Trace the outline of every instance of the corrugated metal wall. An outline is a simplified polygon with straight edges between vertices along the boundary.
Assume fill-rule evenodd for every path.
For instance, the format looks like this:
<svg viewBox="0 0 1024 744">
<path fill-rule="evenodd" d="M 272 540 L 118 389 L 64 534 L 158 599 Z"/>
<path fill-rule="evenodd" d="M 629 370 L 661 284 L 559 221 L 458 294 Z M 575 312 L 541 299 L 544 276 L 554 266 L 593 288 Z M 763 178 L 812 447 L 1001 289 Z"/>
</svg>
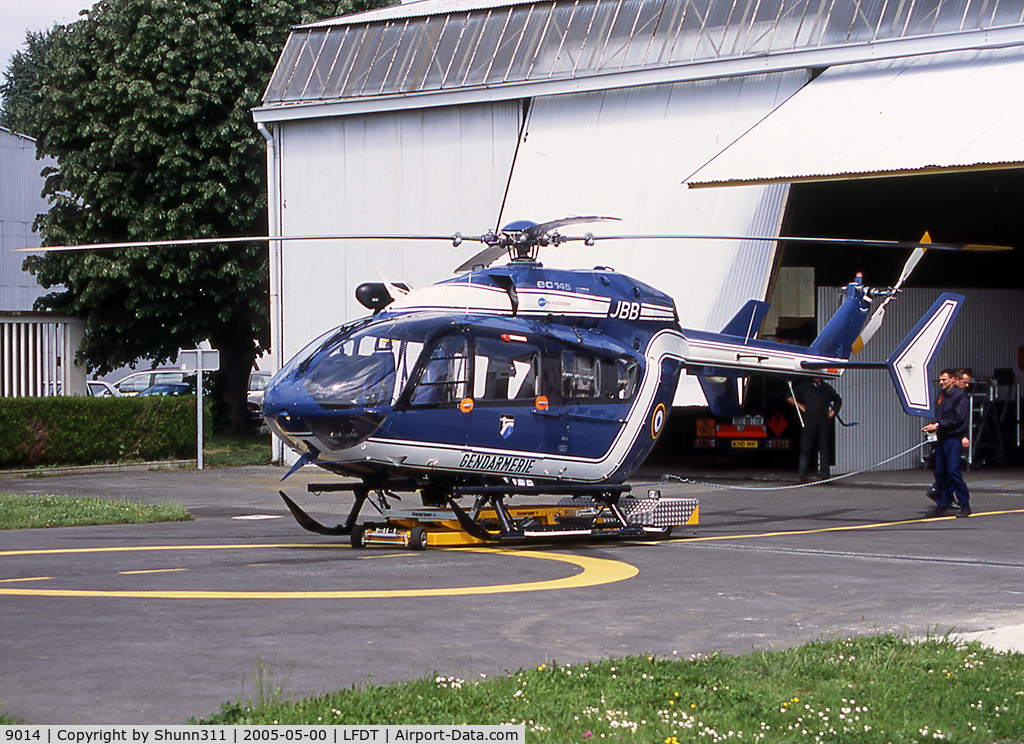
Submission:
<svg viewBox="0 0 1024 744">
<path fill-rule="evenodd" d="M 350 233 L 395 234 L 480 234 L 495 226 L 510 173 L 521 120 L 521 108 L 517 101 L 500 103 L 288 122 L 280 125 L 281 234 L 297 235 Z M 454 268 L 481 248 L 479 244 L 466 242 L 458 249 L 442 242 L 332 242 L 319 243 L 293 242 L 284 244 L 282 265 L 283 351 L 287 359 L 322 331 L 369 312 L 354 300 L 354 290 L 360 283 L 380 281 L 380 276 L 421 287 L 452 275 Z"/>
<path fill-rule="evenodd" d="M 1024 347 L 1024 290 L 942 289 L 907 289 L 887 309 L 886 322 L 857 361 L 883 361 L 944 290 L 964 294 L 966 300 L 932 369 L 934 380 L 943 368 L 971 367 L 977 377 L 989 377 L 996 368 L 1018 368 L 1018 348 Z M 920 428 L 929 419 L 907 416 L 900 405 L 887 370 L 848 370 L 834 386 L 844 399 L 841 415 L 846 422 L 860 422 L 857 426 L 836 428 L 836 461 L 838 472 L 849 472 L 869 467 L 910 448 L 922 441 Z M 839 289 L 822 287 L 818 289 L 819 330 L 839 305 Z M 884 470 L 905 469 L 920 466 L 920 452 L 916 451 L 878 469 Z"/>
<path fill-rule="evenodd" d="M 74 358 L 84 336 L 85 325 L 83 320 L 65 317 L 33 317 L 22 315 L 15 315 L 10 317 L 0 317 L 0 397 L 42 397 L 58 395 L 86 395 L 85 368 L 74 363 Z"/>
<path fill-rule="evenodd" d="M 542 98 L 532 101 L 527 125 L 519 148 L 502 222 L 523 219 L 542 221 L 580 213 L 621 217 L 621 222 L 581 226 L 598 234 L 676 234 L 777 235 L 788 186 L 780 185 L 714 190 L 690 190 L 682 181 L 808 81 L 805 71 L 696 83 L 683 83 Z M 545 265 L 580 268 L 606 264 L 673 295 L 683 327 L 719 330 L 749 298 L 764 298 L 775 245 L 767 242 L 735 241 L 614 241 L 588 247 L 573 243 L 541 254 Z M 676 404 L 699 404 L 705 401 L 695 380 L 687 378 L 680 386 Z"/>
<path fill-rule="evenodd" d="M 0 311 L 31 310 L 34 299 L 50 290 L 44 290 L 35 283 L 35 278 L 20 269 L 26 254 L 12 252 L 16 249 L 41 245 L 39 239 L 30 229 L 37 214 L 47 211 L 49 204 L 39 195 L 44 185 L 40 172 L 51 160 L 35 161 L 35 140 L 11 133 L 0 127 Z"/>
</svg>

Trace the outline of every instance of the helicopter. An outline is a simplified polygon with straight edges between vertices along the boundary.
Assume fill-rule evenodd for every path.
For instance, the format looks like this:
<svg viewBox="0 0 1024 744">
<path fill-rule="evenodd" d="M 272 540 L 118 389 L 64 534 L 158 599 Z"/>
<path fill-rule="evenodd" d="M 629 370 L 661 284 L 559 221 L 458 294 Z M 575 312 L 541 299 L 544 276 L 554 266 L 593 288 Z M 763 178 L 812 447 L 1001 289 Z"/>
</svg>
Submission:
<svg viewBox="0 0 1024 744">
<path fill-rule="evenodd" d="M 663 429 L 681 375 L 696 375 L 714 414 L 735 416 L 742 409 L 743 381 L 753 371 L 790 379 L 839 376 L 848 368 L 886 366 L 908 415 L 932 415 L 929 368 L 963 302 L 962 296 L 944 292 L 882 365 L 851 361 L 880 326 L 886 309 L 924 253 L 929 241 L 897 245 L 914 249 L 897 283 L 891 288 L 868 288 L 859 274 L 845 287 L 841 306 L 808 347 L 757 338 L 770 303 L 750 299 L 719 332 L 682 328 L 672 297 L 649 285 L 601 265 L 591 270 L 547 268 L 538 260 L 540 249 L 574 240 L 592 246 L 596 240 L 661 236 L 562 236 L 559 227 L 615 219 L 588 215 L 537 223 L 522 220 L 478 236 L 444 236 L 456 246 L 469 239 L 487 246 L 458 268 L 458 275 L 420 289 L 382 280 L 357 286 L 356 297 L 371 314 L 331 330 L 310 342 L 275 374 L 265 391 L 261 413 L 272 432 L 300 456 L 283 480 L 307 463 L 356 482 L 309 485 L 311 491 L 349 491 L 355 501 L 344 523 L 329 527 L 312 518 L 283 491 L 279 493 L 302 528 L 323 535 L 348 535 L 354 547 L 383 543 L 416 549 L 445 544 L 492 544 L 586 538 L 661 539 L 696 517 L 696 501 L 633 497 L 626 481 L 650 453 Z M 556 505 L 514 508 L 506 500 L 517 495 L 563 496 Z M 419 494 L 421 506 L 400 508 L 401 494 Z M 368 502 L 380 519 L 360 524 L 360 513 Z M 473 506 L 461 506 L 463 497 L 473 497 Z M 509 263 L 491 266 L 503 254 Z"/>
<path fill-rule="evenodd" d="M 608 216 L 575 216 L 541 223 L 518 221 L 480 235 L 351 235 L 218 237 L 46 247 L 26 250 L 69 251 L 264 241 L 411 239 L 483 243 L 486 247 L 456 269 L 457 276 L 417 290 L 386 280 L 358 285 L 355 298 L 372 313 L 316 337 L 277 372 L 265 389 L 261 413 L 269 428 L 299 456 L 282 480 L 309 463 L 356 482 L 309 484 L 310 492 L 351 491 L 355 501 L 343 523 L 329 528 L 311 517 L 283 491 L 279 493 L 300 526 L 317 534 L 349 537 L 353 546 L 396 545 L 414 549 L 436 546 L 592 539 L 654 539 L 667 537 L 676 526 L 697 523 L 696 499 L 663 499 L 653 488 L 645 499 L 634 497 L 626 480 L 648 456 L 662 431 L 681 375 L 696 375 L 713 414 L 741 415 L 746 376 L 756 372 L 788 379 L 837 377 L 850 368 L 887 368 L 907 414 L 933 415 L 929 368 L 963 302 L 962 296 L 944 292 L 883 364 L 852 362 L 879 328 L 886 310 L 927 250 L 1008 250 L 1003 246 L 936 244 L 926 235 L 918 242 L 817 237 L 694 235 L 562 235 L 559 227 L 617 220 Z M 842 304 L 810 345 L 798 346 L 757 338 L 770 303 L 749 300 L 719 332 L 682 328 L 673 298 L 652 286 L 600 265 L 591 270 L 550 269 L 539 262 L 539 250 L 577 240 L 588 246 L 607 240 L 690 240 L 695 239 L 794 242 L 912 249 L 900 276 L 892 287 L 866 287 L 860 274 L 845 286 Z M 511 506 L 506 500 L 519 495 L 560 496 L 556 505 Z M 398 506 L 405 492 L 419 495 L 421 507 Z M 368 503 L 379 518 L 360 523 L 360 513 Z M 463 497 L 474 497 L 471 508 L 459 505 Z M 508 264 L 491 267 L 503 254 Z"/>
</svg>

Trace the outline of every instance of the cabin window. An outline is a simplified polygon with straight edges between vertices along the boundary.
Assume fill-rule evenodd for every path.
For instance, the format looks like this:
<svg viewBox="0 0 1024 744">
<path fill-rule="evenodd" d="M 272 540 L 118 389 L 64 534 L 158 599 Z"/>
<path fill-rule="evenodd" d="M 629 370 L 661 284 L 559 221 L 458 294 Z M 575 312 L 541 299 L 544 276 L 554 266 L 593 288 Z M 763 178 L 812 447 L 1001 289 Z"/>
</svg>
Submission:
<svg viewBox="0 0 1024 744">
<path fill-rule="evenodd" d="M 561 354 L 562 372 L 562 394 L 564 398 L 599 398 L 601 394 L 600 375 L 600 363 L 597 357 L 570 350 L 563 350 Z"/>
<path fill-rule="evenodd" d="M 640 365 L 636 360 L 625 357 L 621 357 L 610 363 L 610 374 L 605 376 L 610 388 L 605 391 L 606 396 L 614 400 L 623 401 L 630 400 L 634 397 L 639 379 Z"/>
<path fill-rule="evenodd" d="M 540 354 L 538 348 L 532 344 L 520 341 L 506 341 L 496 338 L 477 338 L 475 344 L 474 367 L 474 398 L 479 401 L 534 400 L 541 392 L 538 386 L 540 375 Z"/>
<path fill-rule="evenodd" d="M 617 402 L 630 401 L 635 397 L 640 377 L 640 363 L 634 359 L 625 356 L 614 359 L 606 359 L 571 350 L 563 350 L 561 355 L 562 371 L 562 394 L 565 399 L 590 399 L 608 402 Z"/>
<path fill-rule="evenodd" d="M 460 336 L 450 336 L 441 340 L 433 349 L 423 368 L 410 399 L 411 405 L 433 405 L 459 402 L 468 395 L 468 385 L 469 357 L 466 339 Z"/>
</svg>

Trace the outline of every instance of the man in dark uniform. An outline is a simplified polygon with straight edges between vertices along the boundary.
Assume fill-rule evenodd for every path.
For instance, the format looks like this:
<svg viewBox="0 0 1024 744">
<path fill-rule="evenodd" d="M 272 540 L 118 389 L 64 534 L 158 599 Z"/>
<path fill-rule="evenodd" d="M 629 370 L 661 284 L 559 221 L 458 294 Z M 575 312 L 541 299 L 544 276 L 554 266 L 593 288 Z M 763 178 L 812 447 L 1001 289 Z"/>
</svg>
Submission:
<svg viewBox="0 0 1024 744">
<path fill-rule="evenodd" d="M 921 428 L 924 433 L 936 433 L 937 441 L 934 456 L 937 494 L 936 506 L 928 513 L 929 517 L 945 516 L 952 511 L 951 507 L 954 497 L 960 505 L 958 516 L 967 518 L 971 513 L 968 488 L 962 476 L 960 467 L 962 440 L 968 436 L 969 409 L 970 403 L 963 389 L 957 386 L 957 377 L 952 370 L 946 369 L 940 374 L 939 383 L 942 390 L 936 408 L 936 421 Z"/>
<path fill-rule="evenodd" d="M 964 391 L 968 398 L 968 402 L 970 402 L 970 396 L 968 392 L 973 380 L 973 371 L 969 368 L 964 368 L 955 370 L 955 385 Z M 936 483 L 933 483 L 926 495 L 933 501 L 937 502 L 939 491 Z M 970 440 L 967 435 L 961 440 L 962 448 L 966 451 L 970 446 Z M 934 472 L 934 452 L 930 458 Z M 962 505 L 955 501 L 951 505 L 956 506 L 958 508 Z M 942 399 L 941 393 L 939 400 Z"/>
<path fill-rule="evenodd" d="M 794 396 L 787 400 L 798 408 L 803 426 L 801 434 L 798 476 L 800 482 L 806 482 L 812 465 L 812 454 L 817 443 L 819 476 L 823 479 L 829 478 L 830 469 L 829 443 L 831 428 L 831 420 L 838 412 L 842 404 L 841 397 L 831 386 L 820 378 L 813 378 L 795 383 L 793 387 Z"/>
</svg>

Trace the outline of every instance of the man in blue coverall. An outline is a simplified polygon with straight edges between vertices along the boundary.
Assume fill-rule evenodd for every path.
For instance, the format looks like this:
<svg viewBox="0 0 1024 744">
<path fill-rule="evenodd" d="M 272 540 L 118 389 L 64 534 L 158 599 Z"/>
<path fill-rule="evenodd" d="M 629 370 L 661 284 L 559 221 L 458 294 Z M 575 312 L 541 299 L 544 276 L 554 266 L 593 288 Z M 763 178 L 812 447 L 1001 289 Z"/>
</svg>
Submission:
<svg viewBox="0 0 1024 744">
<path fill-rule="evenodd" d="M 936 506 L 928 513 L 929 517 L 945 516 L 952 512 L 951 506 L 954 495 L 961 506 L 956 516 L 968 517 L 971 513 L 968 488 L 962 476 L 960 465 L 962 441 L 968 434 L 970 403 L 964 391 L 956 385 L 956 376 L 952 370 L 946 369 L 940 374 L 939 383 L 942 389 L 936 408 L 936 421 L 922 427 L 922 432 L 937 434 L 935 453 L 935 478 L 937 491 Z"/>
</svg>

